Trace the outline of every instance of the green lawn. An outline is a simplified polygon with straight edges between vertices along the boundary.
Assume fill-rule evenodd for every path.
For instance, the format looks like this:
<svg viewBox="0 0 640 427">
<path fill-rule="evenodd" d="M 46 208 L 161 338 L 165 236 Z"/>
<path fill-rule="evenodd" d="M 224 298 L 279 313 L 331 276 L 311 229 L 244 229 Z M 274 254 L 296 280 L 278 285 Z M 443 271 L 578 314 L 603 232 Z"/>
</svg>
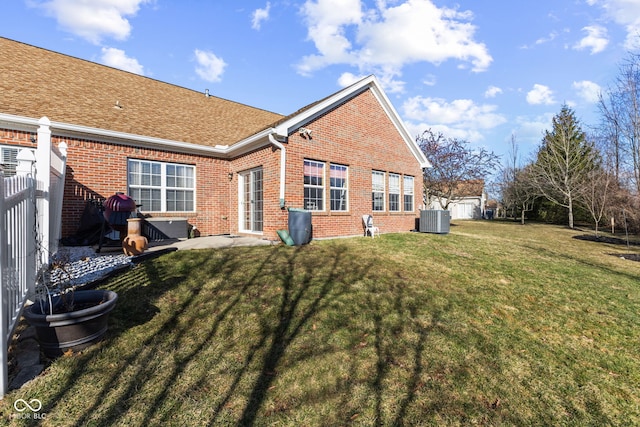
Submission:
<svg viewBox="0 0 640 427">
<path fill-rule="evenodd" d="M 455 223 L 448 235 L 412 233 L 383 235 L 380 239 L 362 238 L 315 241 L 304 247 L 276 246 L 176 252 L 145 262 L 102 286 L 120 294 L 106 340 L 82 353 L 56 359 L 40 377 L 0 400 L 0 415 L 13 425 L 30 425 L 28 420 L 20 419 L 12 404 L 18 399 L 41 399 L 44 426 L 105 426 L 278 425 L 282 426 L 397 425 L 640 425 L 640 263 L 610 254 L 639 253 L 640 249 L 574 239 L 578 232 L 555 226 L 484 221 Z"/>
</svg>

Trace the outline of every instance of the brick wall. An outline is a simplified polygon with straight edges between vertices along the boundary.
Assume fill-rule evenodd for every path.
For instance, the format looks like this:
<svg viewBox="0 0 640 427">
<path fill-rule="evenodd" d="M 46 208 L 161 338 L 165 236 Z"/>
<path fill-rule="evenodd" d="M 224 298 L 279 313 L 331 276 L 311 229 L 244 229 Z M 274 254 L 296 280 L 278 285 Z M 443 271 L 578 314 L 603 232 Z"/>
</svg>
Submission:
<svg viewBox="0 0 640 427">
<path fill-rule="evenodd" d="M 276 230 L 286 228 L 286 210 L 281 209 L 279 204 L 280 194 L 280 151 L 273 146 L 269 146 L 234 159 L 230 163 L 230 170 L 233 174 L 233 179 L 228 198 L 230 202 L 229 217 L 229 229 L 232 234 L 239 234 L 254 235 L 273 240 L 277 240 Z M 263 232 L 255 234 L 243 232 L 239 227 L 239 197 L 241 193 L 239 186 L 239 175 L 258 168 L 262 169 L 263 177 L 263 197 L 264 205 L 263 209 L 264 221 Z"/>
<path fill-rule="evenodd" d="M 230 183 L 227 177 L 229 169 L 227 161 L 200 156 L 179 153 L 84 140 L 64 138 L 68 145 L 67 174 L 65 185 L 63 236 L 72 234 L 88 199 L 104 199 L 119 191 L 127 193 L 127 159 L 134 159 L 193 165 L 196 170 L 196 212 L 149 213 L 154 217 L 163 216 L 186 217 L 189 223 L 197 227 L 201 235 L 223 234 L 229 232 L 229 223 L 222 218 L 228 215 Z M 145 213 L 145 206 L 140 208 Z"/>
<path fill-rule="evenodd" d="M 174 153 L 166 151 L 145 149 L 124 145 L 110 144 L 82 139 L 62 138 L 53 134 L 52 139 L 54 146 L 64 140 L 68 146 L 68 153 L 63 210 L 62 237 L 75 234 L 87 200 L 92 199 L 103 200 L 119 191 L 127 192 L 127 158 L 193 165 L 196 167 L 196 200 L 197 212 L 153 213 L 152 216 L 175 216 L 186 217 L 191 225 L 196 225 L 203 235 L 229 233 L 229 222 L 222 217 L 228 216 L 230 201 L 228 196 L 231 190 L 231 184 L 227 177 L 229 166 L 228 161 L 199 156 Z M 36 149 L 36 144 L 30 140 L 37 136 L 34 132 L 5 129 L 0 129 L 0 144 Z"/>
<path fill-rule="evenodd" d="M 363 234 L 362 215 L 371 213 L 382 232 L 400 232 L 414 229 L 422 194 L 422 171 L 418 162 L 371 91 L 366 91 L 303 127 L 312 130 L 311 139 L 297 133 L 290 135 L 287 149 L 287 206 L 292 207 L 303 207 L 303 161 L 307 159 L 325 162 L 325 211 L 312 213 L 313 237 L 327 237 Z M 402 175 L 414 176 L 414 210 L 410 212 L 388 212 L 388 200 L 389 172 Z M 329 163 L 334 163 L 348 166 L 349 212 L 331 212 L 328 205 L 329 191 Z M 386 205 L 384 212 L 372 212 L 372 170 L 385 171 Z"/>
<path fill-rule="evenodd" d="M 382 232 L 400 232 L 414 229 L 422 196 L 422 172 L 417 161 L 371 91 L 367 90 L 304 126 L 313 131 L 310 138 L 293 132 L 285 145 L 287 151 L 285 207 L 303 207 L 303 163 L 305 159 L 325 162 L 325 211 L 312 214 L 313 237 L 325 237 L 359 235 L 363 233 L 362 214 L 371 214 Z M 57 144 L 63 139 L 68 145 L 67 175 L 65 189 L 62 237 L 72 235 L 76 230 L 87 199 L 104 199 L 119 191 L 127 193 L 127 158 L 194 165 L 196 169 L 196 212 L 176 212 L 151 215 L 187 217 L 189 224 L 197 227 L 201 235 L 231 234 L 244 234 L 239 226 L 239 173 L 260 167 L 263 172 L 264 230 L 256 236 L 277 240 L 276 230 L 287 228 L 288 210 L 280 208 L 280 150 L 269 146 L 231 160 L 212 159 L 208 157 L 141 148 L 125 145 L 56 136 L 54 129 L 53 143 Z M 388 212 L 389 173 L 414 176 L 414 211 Z M 330 212 L 329 207 L 329 163 L 348 166 L 349 208 L 347 212 Z M 371 190 L 372 169 L 385 172 L 386 206 L 383 212 L 372 212 Z M 36 148 L 30 140 L 34 133 L 0 129 L 0 143 Z M 402 209 L 402 189 L 400 199 Z"/>
<path fill-rule="evenodd" d="M 18 130 L 4 129 L 0 129 L 0 144 L 5 145 L 10 145 L 15 146 L 19 148 L 29 148 L 36 149 L 37 144 L 30 139 L 38 137 L 36 132 L 31 132 Z"/>
</svg>

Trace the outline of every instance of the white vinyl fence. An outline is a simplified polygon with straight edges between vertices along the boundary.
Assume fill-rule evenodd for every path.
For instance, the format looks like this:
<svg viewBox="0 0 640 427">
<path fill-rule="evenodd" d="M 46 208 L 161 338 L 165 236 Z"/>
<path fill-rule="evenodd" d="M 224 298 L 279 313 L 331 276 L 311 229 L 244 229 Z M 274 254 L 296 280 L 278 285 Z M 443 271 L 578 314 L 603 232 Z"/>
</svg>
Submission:
<svg viewBox="0 0 640 427">
<path fill-rule="evenodd" d="M 18 155 L 18 163 L 15 176 L 7 177 L 0 170 L 0 327 L 2 335 L 0 341 L 0 399 L 8 392 L 8 347 L 28 296 L 33 294 L 37 275 L 40 270 L 48 266 L 51 256 L 57 252 L 61 229 L 61 220 L 66 162 L 66 145 L 63 141 L 57 148 L 51 145 L 50 121 L 44 116 L 39 122 L 37 133 L 37 147 L 34 154 L 30 149 L 22 149 Z"/>
</svg>

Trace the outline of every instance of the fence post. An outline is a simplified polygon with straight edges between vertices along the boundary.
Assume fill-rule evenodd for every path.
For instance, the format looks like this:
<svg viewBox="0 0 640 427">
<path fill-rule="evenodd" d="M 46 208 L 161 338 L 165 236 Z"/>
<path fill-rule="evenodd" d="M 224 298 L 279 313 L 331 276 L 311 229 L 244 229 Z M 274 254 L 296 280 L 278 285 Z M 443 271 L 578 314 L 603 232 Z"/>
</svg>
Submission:
<svg viewBox="0 0 640 427">
<path fill-rule="evenodd" d="M 49 254 L 55 254 L 59 248 L 59 241 L 61 237 L 62 219 L 62 209 L 64 197 L 64 193 L 66 172 L 66 162 L 68 145 L 63 140 L 53 152 L 52 150 L 49 195 L 49 210 L 48 214 L 49 230 Z"/>
<path fill-rule="evenodd" d="M 26 264 L 28 267 L 25 273 L 28 276 L 27 283 L 28 290 L 32 295 L 35 291 L 35 281 L 37 276 L 36 265 L 36 260 L 39 248 L 36 245 L 36 229 L 35 207 L 37 202 L 35 185 L 37 185 L 36 181 L 33 177 L 34 170 L 36 162 L 36 158 L 32 150 L 28 149 L 21 149 L 17 156 L 16 176 L 29 176 L 34 180 L 30 194 L 30 203 L 27 204 L 27 215 L 34 224 L 27 230 L 27 240 L 30 247 L 27 251 L 27 257 Z"/>
<path fill-rule="evenodd" d="M 40 245 L 40 261 L 41 265 L 48 265 L 50 260 L 50 228 L 48 215 L 50 202 L 50 188 L 51 180 L 50 176 L 51 164 L 51 139 L 50 120 L 46 117 L 42 117 L 38 122 L 40 126 L 37 131 L 36 166 L 36 172 L 35 176 L 37 189 L 36 193 L 41 192 L 36 195 L 39 202 L 37 206 L 37 218 L 38 224 L 37 231 L 39 235 L 37 238 Z"/>
<path fill-rule="evenodd" d="M 0 286 L 0 329 L 2 333 L 0 348 L 0 398 L 4 397 L 8 390 L 9 385 L 8 374 L 8 340 L 5 334 L 9 327 L 8 313 L 9 309 L 9 305 L 7 300 L 5 286 Z M 4 285 L 6 278 L 4 277 L 7 264 L 6 260 L 7 244 L 7 230 L 5 216 L 5 197 L 4 172 L 0 166 L 0 285 Z"/>
</svg>

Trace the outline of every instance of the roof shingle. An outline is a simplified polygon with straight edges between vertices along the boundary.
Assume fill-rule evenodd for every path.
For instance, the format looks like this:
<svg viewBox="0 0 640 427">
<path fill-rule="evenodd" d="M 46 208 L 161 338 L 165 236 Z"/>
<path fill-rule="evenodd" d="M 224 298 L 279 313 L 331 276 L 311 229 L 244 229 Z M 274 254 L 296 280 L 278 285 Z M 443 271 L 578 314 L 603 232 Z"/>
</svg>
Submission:
<svg viewBox="0 0 640 427">
<path fill-rule="evenodd" d="M 231 145 L 266 128 L 282 119 L 282 115 L 213 96 L 207 97 L 202 93 L 113 68 L 0 37 L 0 108 L 3 113 L 35 118 L 46 116 L 52 121 L 153 137 L 208 146 Z"/>
</svg>

